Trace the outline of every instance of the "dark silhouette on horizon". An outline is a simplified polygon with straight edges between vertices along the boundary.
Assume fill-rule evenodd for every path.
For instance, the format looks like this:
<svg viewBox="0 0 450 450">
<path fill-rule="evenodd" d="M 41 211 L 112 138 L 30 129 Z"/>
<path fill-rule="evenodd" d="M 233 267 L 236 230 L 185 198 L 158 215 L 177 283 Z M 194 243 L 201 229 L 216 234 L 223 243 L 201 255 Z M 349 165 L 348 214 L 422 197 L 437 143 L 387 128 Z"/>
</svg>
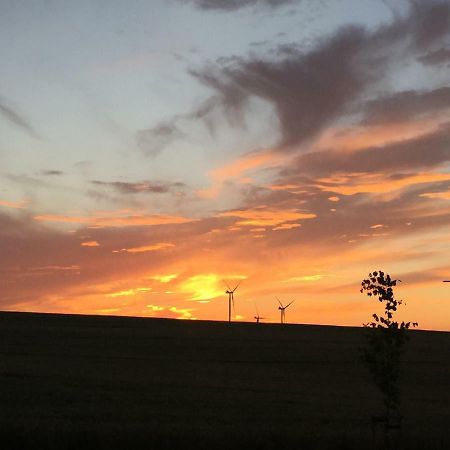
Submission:
<svg viewBox="0 0 450 450">
<path fill-rule="evenodd" d="M 256 323 L 260 323 L 261 320 L 266 318 L 260 316 L 259 313 L 258 308 L 255 302 L 256 316 L 255 314 L 254 318 L 256 321 Z"/>
<path fill-rule="evenodd" d="M 296 300 L 291 301 L 290 303 L 285 306 L 284 306 L 278 298 L 277 296 L 276 298 L 277 300 L 280 305 L 278 308 L 279 311 L 280 309 L 281 317 L 281 324 L 284 324 L 285 322 L 285 310 Z"/>
<path fill-rule="evenodd" d="M 240 285 L 241 281 L 240 280 L 234 288 L 235 289 L 231 289 L 229 285 L 226 281 L 223 282 L 227 285 L 227 289 L 224 293 L 228 294 L 228 322 L 231 322 L 231 303 L 233 306 L 233 312 L 234 310 L 234 293 Z"/>
<path fill-rule="evenodd" d="M 399 434 L 402 427 L 401 394 L 401 387 L 402 383 L 400 365 L 405 346 L 408 337 L 407 333 L 409 329 L 418 326 L 418 322 L 396 322 L 396 312 L 404 302 L 396 297 L 394 293 L 395 288 L 401 280 L 392 278 L 385 272 L 380 270 L 369 273 L 368 277 L 361 282 L 360 293 L 365 293 L 369 296 L 384 304 L 384 313 L 380 315 L 376 313 L 372 314 L 373 321 L 363 324 L 369 331 L 366 335 L 366 344 L 362 347 L 361 360 L 369 371 L 372 378 L 382 395 L 385 410 L 383 414 L 374 415 L 371 419 L 372 437 L 375 442 L 376 428 L 381 425 L 383 429 L 383 448 L 393 448 L 394 441 L 399 439 Z"/>
</svg>

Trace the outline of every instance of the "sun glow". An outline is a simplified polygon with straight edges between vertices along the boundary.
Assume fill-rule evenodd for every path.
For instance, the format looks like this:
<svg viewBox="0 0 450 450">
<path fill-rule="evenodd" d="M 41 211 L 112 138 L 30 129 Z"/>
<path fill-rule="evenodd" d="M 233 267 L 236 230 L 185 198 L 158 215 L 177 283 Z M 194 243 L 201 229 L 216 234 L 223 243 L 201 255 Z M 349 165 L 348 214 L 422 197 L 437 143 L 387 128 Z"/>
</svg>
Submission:
<svg viewBox="0 0 450 450">
<path fill-rule="evenodd" d="M 190 295 L 190 300 L 203 301 L 208 301 L 218 297 L 224 295 L 224 289 L 221 283 L 221 278 L 215 274 L 202 274 L 200 275 L 193 276 L 184 281 L 180 286 L 181 292 Z"/>
</svg>

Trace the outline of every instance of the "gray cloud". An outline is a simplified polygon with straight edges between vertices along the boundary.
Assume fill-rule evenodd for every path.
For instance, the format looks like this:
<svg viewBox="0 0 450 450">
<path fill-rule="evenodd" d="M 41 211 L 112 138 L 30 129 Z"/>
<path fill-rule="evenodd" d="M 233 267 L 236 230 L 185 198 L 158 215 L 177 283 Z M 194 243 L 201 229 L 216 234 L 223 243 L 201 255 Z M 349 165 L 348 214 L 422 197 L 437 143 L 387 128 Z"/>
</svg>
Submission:
<svg viewBox="0 0 450 450">
<path fill-rule="evenodd" d="M 215 128 L 215 123 L 211 118 L 211 114 L 220 104 L 220 100 L 216 97 L 210 97 L 193 110 L 187 113 L 176 115 L 169 119 L 153 127 L 143 130 L 137 131 L 136 138 L 139 146 L 147 156 L 155 157 L 158 155 L 174 142 L 182 138 L 188 137 L 180 128 L 180 124 L 191 121 L 202 120 L 211 134 Z"/>
<path fill-rule="evenodd" d="M 342 29 L 328 39 L 318 41 L 314 49 L 308 53 L 303 53 L 296 44 L 279 49 L 277 57 L 272 59 L 246 58 L 230 58 L 215 65 L 191 72 L 198 80 L 213 90 L 220 100 L 222 108 L 231 115 L 242 114 L 245 110 L 248 99 L 254 96 L 268 101 L 273 105 L 277 113 L 281 130 L 280 147 L 285 149 L 293 147 L 313 137 L 325 127 L 348 112 L 351 106 L 370 91 L 371 86 L 381 81 L 391 64 L 398 63 L 400 57 L 415 57 L 430 46 L 435 45 L 444 37 L 450 35 L 450 5 L 446 2 L 429 2 L 413 5 L 409 14 L 371 32 L 359 27 L 349 27 Z"/>
<path fill-rule="evenodd" d="M 436 132 L 432 132 L 416 138 L 386 145 L 382 147 L 374 147 L 351 152 L 331 151 L 311 152 L 299 156 L 296 162 L 282 172 L 282 177 L 313 176 L 327 176 L 338 173 L 391 173 L 401 170 L 415 170 L 435 167 L 450 160 L 450 124 L 439 128 Z"/>
<path fill-rule="evenodd" d="M 138 131 L 136 135 L 138 145 L 143 150 L 146 155 L 154 157 L 161 153 L 169 144 L 181 138 L 186 135 L 177 127 L 178 116 L 172 119 L 164 122 L 152 128 L 141 130 Z"/>
<path fill-rule="evenodd" d="M 395 93 L 389 96 L 381 97 L 367 102 L 365 106 L 365 117 L 362 124 L 370 125 L 381 124 L 404 121 L 424 114 L 437 112 L 445 109 L 450 108 L 450 87 L 444 87 L 433 90 L 424 92 L 411 90 Z"/>
<path fill-rule="evenodd" d="M 6 101 L 4 97 L 0 97 L 0 112 L 1 116 L 9 122 L 30 136 L 39 139 L 39 135 L 29 121 L 19 112 L 14 108 Z"/>
<path fill-rule="evenodd" d="M 365 41 L 365 32 L 359 28 L 349 28 L 342 31 L 310 54 L 303 55 L 293 46 L 290 52 L 283 51 L 284 59 L 280 61 L 246 60 L 240 59 L 226 67 L 212 67 L 193 73 L 201 82 L 215 90 L 219 94 L 224 108 L 231 116 L 241 114 L 251 96 L 263 98 L 273 104 L 277 112 L 282 133 L 281 147 L 289 147 L 311 137 L 319 130 L 342 112 L 353 97 L 361 93 L 369 75 L 352 61 L 363 51 L 361 43 Z"/>
<path fill-rule="evenodd" d="M 156 182 L 145 181 L 132 183 L 133 182 L 107 182 L 103 181 L 93 180 L 92 183 L 98 186 L 102 186 L 112 188 L 118 192 L 122 194 L 132 194 L 143 193 L 162 194 L 167 193 L 179 190 L 185 188 L 185 184 L 180 182 L 164 182 L 160 181 Z"/>
<path fill-rule="evenodd" d="M 425 2 L 415 1 L 411 1 L 411 12 L 407 25 L 413 39 L 414 46 L 418 49 L 426 49 L 435 44 L 443 36 L 447 35 L 450 31 L 450 3 L 446 0 L 430 0 Z"/>
<path fill-rule="evenodd" d="M 233 11 L 244 8 L 250 7 L 274 8 L 300 2 L 298 0 L 178 0 L 179 2 L 192 4 L 200 9 L 207 10 Z"/>
<path fill-rule="evenodd" d="M 64 172 L 59 170 L 43 170 L 41 173 L 46 176 L 59 176 L 64 175 Z"/>
<path fill-rule="evenodd" d="M 450 63 L 450 48 L 442 48 L 438 50 L 431 51 L 420 57 L 417 59 L 425 65 L 440 65 Z"/>
</svg>

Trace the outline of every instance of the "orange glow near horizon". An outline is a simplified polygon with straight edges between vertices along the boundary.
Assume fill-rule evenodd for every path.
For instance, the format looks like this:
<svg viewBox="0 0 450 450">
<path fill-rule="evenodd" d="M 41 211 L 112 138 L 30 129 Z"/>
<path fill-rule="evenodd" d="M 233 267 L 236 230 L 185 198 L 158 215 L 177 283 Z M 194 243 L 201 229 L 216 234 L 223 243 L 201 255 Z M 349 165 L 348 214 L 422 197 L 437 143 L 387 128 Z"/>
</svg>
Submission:
<svg viewBox="0 0 450 450">
<path fill-rule="evenodd" d="M 33 2 L 7 1 L 7 26 L 0 27 L 4 38 L 0 98 L 1 139 L 0 146 L 0 310 L 119 315 L 197 320 L 228 320 L 227 281 L 231 287 L 242 281 L 235 294 L 234 321 L 253 321 L 256 312 L 273 324 L 280 321 L 277 298 L 296 300 L 287 313 L 287 322 L 361 326 L 380 305 L 359 292 L 361 280 L 376 269 L 402 280 L 397 295 L 406 301 L 398 315 L 419 324 L 422 329 L 450 330 L 450 283 L 450 259 L 450 92 L 448 59 L 450 0 L 404 1 L 355 1 L 337 15 L 327 2 L 291 0 L 174 0 L 132 2 L 131 11 L 125 2 L 109 2 L 108 14 L 98 14 L 98 8 L 86 8 L 83 2 L 51 2 L 52 8 L 27 7 Z M 312 27 L 298 26 L 299 16 L 316 18 Z M 83 34 L 69 32 L 60 43 L 61 30 L 77 30 L 82 22 Z M 7 40 L 13 29 L 17 39 Z M 255 30 L 258 21 L 265 26 Z"/>
</svg>

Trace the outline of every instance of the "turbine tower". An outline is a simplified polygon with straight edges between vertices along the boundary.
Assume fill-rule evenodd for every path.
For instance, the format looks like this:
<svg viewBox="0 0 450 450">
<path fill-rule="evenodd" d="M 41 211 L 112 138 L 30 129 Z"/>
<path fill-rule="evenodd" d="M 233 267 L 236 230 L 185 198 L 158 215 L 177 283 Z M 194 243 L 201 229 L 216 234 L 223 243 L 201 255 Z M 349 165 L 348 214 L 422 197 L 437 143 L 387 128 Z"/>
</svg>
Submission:
<svg viewBox="0 0 450 450">
<path fill-rule="evenodd" d="M 228 321 L 231 322 L 231 305 L 233 305 L 233 312 L 234 310 L 234 292 L 236 291 L 240 284 L 240 280 L 237 284 L 234 288 L 235 289 L 231 289 L 228 283 L 225 281 L 226 287 L 227 285 L 227 291 L 226 289 L 225 293 L 228 294 Z"/>
<path fill-rule="evenodd" d="M 281 324 L 284 324 L 285 322 L 285 310 L 296 300 L 291 301 L 290 303 L 285 306 L 284 306 L 278 298 L 277 296 L 276 298 L 277 300 L 280 305 L 278 308 L 279 311 L 280 309 L 281 317 Z"/>
</svg>

